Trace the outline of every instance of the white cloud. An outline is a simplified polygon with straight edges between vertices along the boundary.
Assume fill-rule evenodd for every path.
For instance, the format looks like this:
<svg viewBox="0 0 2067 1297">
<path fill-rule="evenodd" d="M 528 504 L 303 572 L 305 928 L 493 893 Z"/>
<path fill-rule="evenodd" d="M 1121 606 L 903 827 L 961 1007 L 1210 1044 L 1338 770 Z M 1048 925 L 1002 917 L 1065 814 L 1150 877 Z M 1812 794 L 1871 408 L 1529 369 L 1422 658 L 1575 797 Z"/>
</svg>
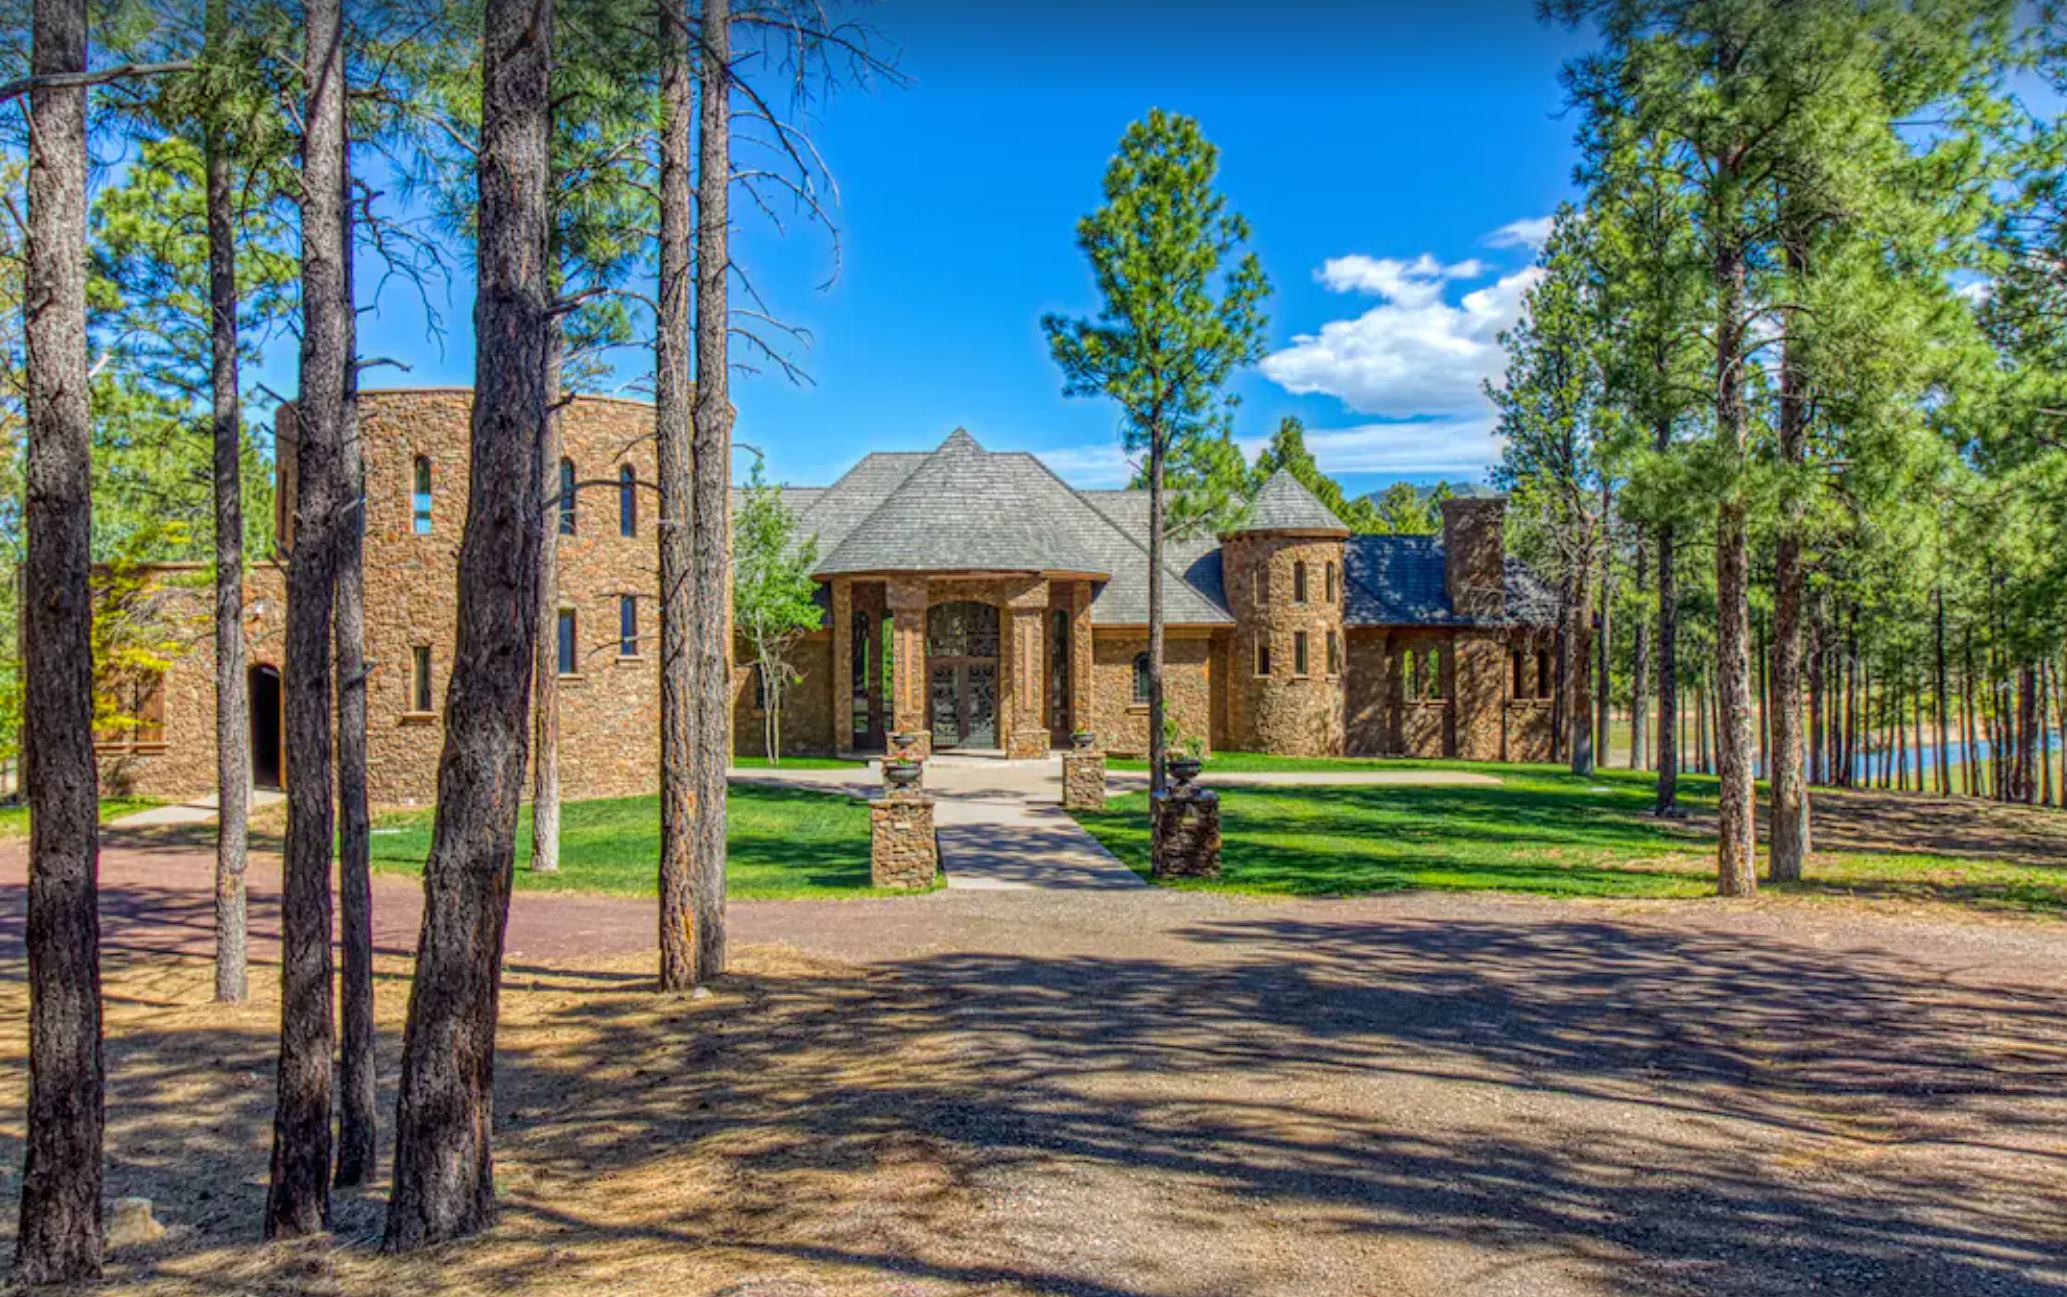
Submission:
<svg viewBox="0 0 2067 1297">
<path fill-rule="evenodd" d="M 1547 242 L 1555 220 L 1551 216 L 1517 219 L 1487 235 L 1485 242 L 1492 247 L 1524 247 L 1532 249 L 1539 249 Z"/>
<path fill-rule="evenodd" d="M 1361 291 L 1385 300 L 1356 318 L 1325 323 L 1317 333 L 1295 335 L 1291 345 L 1264 358 L 1261 372 L 1293 393 L 1332 395 L 1357 412 L 1397 418 L 1484 411 L 1481 382 L 1499 376 L 1505 362 L 1497 336 L 1517 320 L 1525 290 L 1540 278 L 1540 270 L 1526 266 L 1464 295 L 1454 304 L 1445 300 L 1445 287 L 1455 280 L 1484 277 L 1488 270 L 1476 260 L 1446 265 L 1427 255 L 1408 261 L 1389 258 L 1348 257 L 1331 260 L 1320 271 L 1320 280 L 1338 291 Z"/>
</svg>

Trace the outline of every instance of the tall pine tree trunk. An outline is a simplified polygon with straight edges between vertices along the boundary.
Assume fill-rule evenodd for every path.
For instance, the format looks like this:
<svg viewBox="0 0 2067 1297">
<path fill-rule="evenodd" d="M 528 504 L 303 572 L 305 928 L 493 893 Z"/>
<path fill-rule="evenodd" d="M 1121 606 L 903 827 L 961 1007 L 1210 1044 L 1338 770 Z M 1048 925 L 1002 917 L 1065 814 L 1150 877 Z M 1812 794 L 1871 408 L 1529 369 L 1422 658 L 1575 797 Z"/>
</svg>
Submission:
<svg viewBox="0 0 2067 1297">
<path fill-rule="evenodd" d="M 476 392 L 471 421 L 468 513 L 459 554 L 455 657 L 447 695 L 432 848 L 424 870 L 425 907 L 405 1036 L 397 1114 L 395 1170 L 384 1247 L 395 1252 L 476 1232 L 494 1222 L 494 1051 L 500 976 L 520 806 L 525 791 L 544 494 L 545 355 L 552 322 L 547 247 L 553 13 L 550 0 L 487 0 L 484 14 L 479 182 Z"/>
<path fill-rule="evenodd" d="M 1936 761 L 1939 793 L 1948 797 L 1952 791 L 1947 725 L 1949 698 L 1946 646 L 1946 626 L 1943 589 L 1941 583 L 1935 590 L 1934 667 L 1935 721 L 1937 745 Z"/>
<path fill-rule="evenodd" d="M 1716 683 L 1719 771 L 1718 891 L 1725 897 L 1755 893 L 1755 794 L 1751 765 L 1754 748 L 1750 671 L 1748 488 L 1744 480 L 1749 420 L 1744 402 L 1744 351 L 1745 251 L 1734 235 L 1734 215 L 1714 263 L 1718 305 L 1716 332 L 1716 436 L 1733 474 L 1718 510 L 1716 541 L 1717 617 Z"/>
<path fill-rule="evenodd" d="M 214 541 L 214 626 L 218 823 L 215 877 L 215 997 L 223 1003 L 242 1002 L 248 995 L 248 937 L 246 884 L 249 811 L 253 780 L 243 620 L 244 536 L 241 466 L 242 439 L 239 382 L 234 185 L 228 140 L 221 121 L 211 115 L 204 132 L 210 294 Z M 210 58 L 220 58 L 229 37 L 228 0 L 208 0 L 205 21 Z"/>
<path fill-rule="evenodd" d="M 26 944 L 29 982 L 29 1087 L 15 1272 L 22 1284 L 90 1281 L 101 1275 L 104 1097 L 97 901 L 98 789 L 92 734 L 90 419 L 86 325 L 86 90 L 44 87 L 32 92 L 26 265 L 28 417 L 25 519 L 27 549 L 23 596 L 24 768 L 30 816 Z M 35 0 L 31 72 L 41 77 L 83 72 L 88 64 L 85 0 Z"/>
<path fill-rule="evenodd" d="M 270 1181 L 264 1225 L 267 1237 L 311 1234 L 328 1228 L 332 1146 L 333 992 L 331 867 L 333 842 L 332 622 L 335 594 L 350 323 L 344 294 L 346 223 L 344 207 L 345 93 L 340 0 L 312 0 L 306 10 L 306 101 L 301 180 L 302 338 L 295 430 L 295 508 L 289 560 L 283 702 L 286 737 L 287 831 L 283 855 L 281 980 L 282 1018 Z"/>
<path fill-rule="evenodd" d="M 335 619 L 337 737 L 336 745 L 341 957 L 341 1051 L 338 1073 L 338 1139 L 334 1183 L 346 1187 L 367 1183 L 375 1173 L 377 1140 L 372 913 L 367 755 L 368 711 L 364 594 L 365 470 L 357 403 L 358 379 L 349 143 L 347 138 L 344 177 L 346 203 L 343 288 L 347 334 L 337 581 Z"/>
<path fill-rule="evenodd" d="M 1682 814 L 1677 801 L 1680 748 L 1677 732 L 1681 713 L 1677 649 L 1678 625 L 1674 526 L 1667 524 L 1659 527 L 1657 543 L 1657 637 L 1658 724 L 1656 800 L 1654 810 L 1658 816 L 1676 818 Z M 1669 429 L 1661 428 L 1659 436 L 1669 443 Z"/>
<path fill-rule="evenodd" d="M 693 902 L 696 932 L 696 975 L 699 981 L 723 974 L 726 964 L 727 769 L 731 747 L 731 642 L 729 472 L 732 418 L 728 378 L 729 187 L 731 174 L 729 93 L 730 17 L 728 0 L 703 0 L 699 68 L 695 377 L 693 404 L 693 580 L 692 584 L 695 794 Z"/>
<path fill-rule="evenodd" d="M 1631 741 L 1628 768 L 1635 771 L 1646 768 L 1649 755 L 1647 744 L 1650 725 L 1649 681 L 1651 672 L 1649 623 L 1641 613 L 1648 579 L 1649 551 L 1647 542 L 1640 539 L 1636 547 L 1633 578 L 1638 612 L 1632 634 L 1632 700 L 1630 722 Z"/>
<path fill-rule="evenodd" d="M 695 726 L 693 548 L 694 463 L 692 458 L 690 153 L 691 99 L 690 36 L 680 0 L 658 0 L 656 37 L 660 41 L 662 114 L 659 179 L 658 313 L 655 341 L 655 405 L 660 522 L 658 528 L 661 641 L 661 851 L 659 865 L 659 987 L 664 991 L 686 991 L 695 986 L 697 939 L 694 910 L 696 793 L 694 759 Z"/>
<path fill-rule="evenodd" d="M 1599 609 L 1597 638 L 1592 650 L 1595 668 L 1594 705 L 1594 741 L 1597 746 L 1596 765 L 1610 761 L 1611 740 L 1612 686 L 1611 662 L 1612 652 L 1613 559 L 1612 546 L 1607 539 L 1612 531 L 1612 488 L 1604 484 L 1602 491 L 1602 539 L 1599 581 Z"/>
<path fill-rule="evenodd" d="M 1591 564 L 1589 559 L 1574 565 L 1567 605 L 1566 641 L 1569 646 L 1569 664 L 1566 676 L 1568 702 L 1565 710 L 1569 736 L 1569 768 L 1574 775 L 1589 776 L 1595 771 L 1594 720 L 1591 695 L 1594 636 L 1590 573 Z"/>
<path fill-rule="evenodd" d="M 560 718 L 558 679 L 557 624 L 559 601 L 558 562 L 558 518 L 565 505 L 556 495 L 541 524 L 539 602 L 533 657 L 534 748 L 532 755 L 532 871 L 542 873 L 558 873 L 560 816 L 559 730 Z M 553 481 L 562 455 L 560 431 L 564 334 L 563 317 L 556 315 L 549 325 L 543 380 L 550 405 L 544 424 L 545 443 L 539 454 L 543 470 Z"/>
<path fill-rule="evenodd" d="M 1162 429 L 1151 429 L 1149 487 L 1149 573 L 1148 602 L 1149 736 L 1152 799 L 1166 794 L 1168 745 L 1165 732 L 1166 702 L 1164 694 L 1164 648 L 1162 560 L 1166 517 L 1165 480 L 1166 446 Z"/>
<path fill-rule="evenodd" d="M 1803 625 L 1807 578 L 1796 509 L 1784 509 L 1775 544 L 1775 597 L 1767 720 L 1771 746 L 1768 773 L 1771 800 L 1769 862 L 1770 877 L 1776 882 L 1799 882 L 1812 847 L 1810 798 L 1805 767 L 1803 676 Z M 1798 343 L 1791 337 L 1785 343 L 1780 369 L 1779 416 L 1779 453 L 1785 470 L 1798 473 L 1806 463 L 1808 413 L 1805 380 Z M 1791 274 L 1798 279 L 1804 268 L 1799 250 L 1791 243 L 1786 256 Z"/>
<path fill-rule="evenodd" d="M 1826 638 L 1826 621 L 1820 599 L 1809 620 L 1806 656 L 1808 674 L 1808 700 L 1807 779 L 1812 786 L 1827 785 L 1828 757 L 1827 745 L 1828 657 Z"/>
</svg>

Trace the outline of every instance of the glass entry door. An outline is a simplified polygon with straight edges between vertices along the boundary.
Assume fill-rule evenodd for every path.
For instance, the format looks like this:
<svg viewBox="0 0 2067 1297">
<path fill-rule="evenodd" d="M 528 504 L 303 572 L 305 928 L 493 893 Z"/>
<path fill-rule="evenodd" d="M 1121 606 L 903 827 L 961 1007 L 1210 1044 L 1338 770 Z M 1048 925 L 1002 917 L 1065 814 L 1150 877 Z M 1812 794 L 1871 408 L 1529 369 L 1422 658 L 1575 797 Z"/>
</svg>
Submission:
<svg viewBox="0 0 2067 1297">
<path fill-rule="evenodd" d="M 929 724 L 934 748 L 974 747 L 991 748 L 998 746 L 998 679 L 999 625 L 997 609 L 992 605 L 969 601 L 938 605 L 928 612 L 928 686 Z"/>
</svg>

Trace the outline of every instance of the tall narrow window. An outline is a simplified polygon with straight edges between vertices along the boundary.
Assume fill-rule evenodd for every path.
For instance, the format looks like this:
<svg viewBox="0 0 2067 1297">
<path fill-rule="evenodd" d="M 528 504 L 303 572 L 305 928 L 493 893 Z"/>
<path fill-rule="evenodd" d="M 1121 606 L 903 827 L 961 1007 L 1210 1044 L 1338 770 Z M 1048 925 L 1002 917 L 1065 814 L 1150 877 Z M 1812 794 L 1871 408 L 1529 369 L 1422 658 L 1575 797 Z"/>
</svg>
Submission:
<svg viewBox="0 0 2067 1297">
<path fill-rule="evenodd" d="M 1269 576 L 1267 564 L 1253 569 L 1253 602 L 1258 606 L 1268 605 L 1269 599 Z"/>
<path fill-rule="evenodd" d="M 620 615 L 620 656 L 629 658 L 639 656 L 638 610 L 636 596 L 625 594 L 619 597 Z"/>
<path fill-rule="evenodd" d="M 1309 637 L 1306 631 L 1294 631 L 1294 675 L 1303 676 L 1309 674 Z"/>
<path fill-rule="evenodd" d="M 1330 629 L 1327 633 L 1327 673 L 1332 676 L 1340 675 L 1342 671 L 1342 653 L 1340 635 L 1335 631 Z"/>
<path fill-rule="evenodd" d="M 411 674 L 411 710 L 420 713 L 432 712 L 431 649 L 426 644 L 412 647 Z"/>
<path fill-rule="evenodd" d="M 1547 699 L 1553 697 L 1553 675 L 1551 654 L 1546 651 L 1539 651 L 1536 656 L 1538 685 L 1536 693 L 1537 698 Z"/>
<path fill-rule="evenodd" d="M 559 534 L 565 536 L 576 535 L 576 471 L 572 460 L 564 457 L 560 463 L 559 510 Z"/>
<path fill-rule="evenodd" d="M 576 613 L 569 609 L 563 609 L 558 612 L 557 632 L 558 670 L 561 675 L 571 675 L 576 673 L 577 657 L 577 630 Z"/>
<path fill-rule="evenodd" d="M 1148 705 L 1151 700 L 1150 657 L 1146 652 L 1138 654 L 1134 659 L 1132 666 L 1132 697 L 1135 705 Z"/>
<path fill-rule="evenodd" d="M 852 617 L 851 649 L 852 659 L 850 672 L 851 688 L 850 731 L 857 743 L 871 735 L 869 675 L 869 651 L 871 630 L 871 619 L 867 613 L 858 611 Z"/>
<path fill-rule="evenodd" d="M 1255 674 L 1259 676 L 1270 676 L 1272 671 L 1270 643 L 1267 637 L 1259 637 L 1256 644 L 1255 657 Z"/>
<path fill-rule="evenodd" d="M 1307 602 L 1307 564 L 1303 561 L 1298 561 L 1294 563 L 1293 574 L 1293 603 L 1298 604 L 1303 604 Z"/>
<path fill-rule="evenodd" d="M 432 483 L 430 462 L 426 456 L 417 456 L 413 463 L 412 502 L 412 530 L 417 535 L 431 534 L 432 526 Z"/>
<path fill-rule="evenodd" d="M 1336 565 L 1330 560 L 1325 566 L 1325 600 L 1330 605 L 1335 604 L 1338 600 L 1337 572 Z"/>
<path fill-rule="evenodd" d="M 637 533 L 637 496 L 635 472 L 631 465 L 627 464 L 620 468 L 619 481 L 620 534 L 624 537 L 635 537 Z"/>
<path fill-rule="evenodd" d="M 1511 678 L 1511 697 L 1515 699 L 1526 699 L 1529 695 L 1524 676 L 1523 653 L 1519 650 L 1513 650 L 1510 654 Z"/>
</svg>

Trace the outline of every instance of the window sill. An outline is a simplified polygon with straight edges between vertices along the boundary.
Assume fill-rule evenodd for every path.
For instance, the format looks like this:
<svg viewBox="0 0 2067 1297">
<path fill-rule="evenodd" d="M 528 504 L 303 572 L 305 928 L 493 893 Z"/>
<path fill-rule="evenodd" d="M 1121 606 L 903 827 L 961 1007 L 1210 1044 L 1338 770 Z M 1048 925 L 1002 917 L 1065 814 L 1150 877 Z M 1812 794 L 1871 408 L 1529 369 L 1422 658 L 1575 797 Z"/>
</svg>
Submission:
<svg viewBox="0 0 2067 1297">
<path fill-rule="evenodd" d="M 585 683 L 587 678 L 586 674 L 578 672 L 561 672 L 557 674 L 557 681 L 563 686 L 570 685 L 578 686 Z"/>
<path fill-rule="evenodd" d="M 1151 705 L 1147 703 L 1131 703 L 1127 705 L 1126 710 L 1129 715 L 1147 715 L 1151 710 Z"/>
<path fill-rule="evenodd" d="M 412 711 L 402 712 L 398 717 L 398 723 L 405 725 L 427 725 L 436 723 L 439 715 L 434 711 Z"/>
<path fill-rule="evenodd" d="M 644 654 L 625 654 L 621 653 L 615 657 L 614 662 L 618 664 L 635 664 L 647 660 Z"/>
</svg>

